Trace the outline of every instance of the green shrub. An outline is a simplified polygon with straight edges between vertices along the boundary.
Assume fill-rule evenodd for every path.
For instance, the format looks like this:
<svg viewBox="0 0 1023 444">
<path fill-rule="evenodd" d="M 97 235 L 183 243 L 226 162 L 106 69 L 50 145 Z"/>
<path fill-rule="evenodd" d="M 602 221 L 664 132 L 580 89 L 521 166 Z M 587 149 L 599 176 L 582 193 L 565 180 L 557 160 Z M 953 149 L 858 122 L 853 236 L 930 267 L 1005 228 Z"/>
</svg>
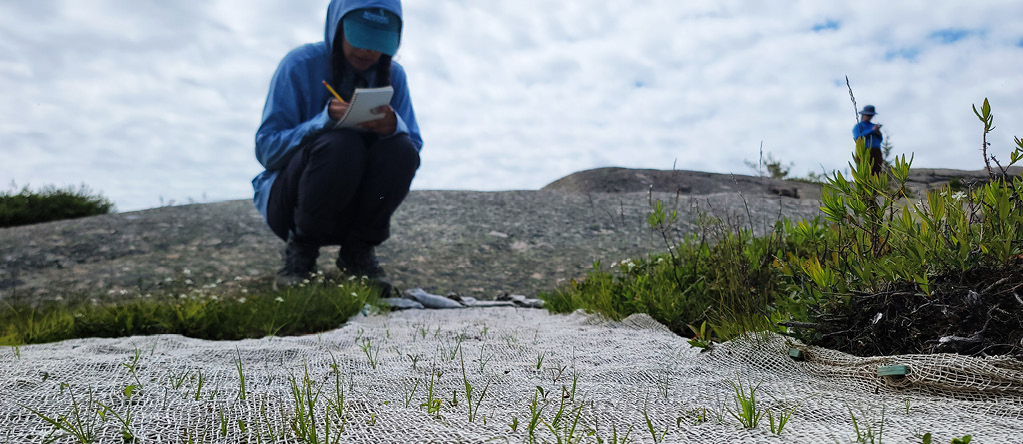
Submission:
<svg viewBox="0 0 1023 444">
<path fill-rule="evenodd" d="M 59 188 L 52 186 L 47 186 L 37 191 L 32 191 L 26 186 L 19 192 L 0 192 L 0 227 L 7 227 L 34 224 L 51 221 L 83 217 L 109 213 L 115 206 L 105 197 L 99 194 L 93 195 L 91 190 L 83 185 L 77 188 L 73 187 Z"/>
<path fill-rule="evenodd" d="M 746 166 L 755 172 L 757 176 L 764 177 L 769 177 L 777 179 L 786 179 L 789 175 L 793 162 L 785 163 L 781 159 L 775 158 L 773 154 L 769 152 L 765 155 L 761 149 L 761 153 L 759 162 L 754 162 L 747 159 L 743 161 Z"/>
<path fill-rule="evenodd" d="M 643 259 L 628 259 L 614 264 L 606 271 L 596 264 L 585 280 L 562 287 L 549 294 L 540 294 L 553 312 L 565 312 L 581 308 L 619 319 L 634 313 L 647 313 L 679 334 L 707 340 L 702 323 L 706 321 L 717 340 L 728 340 L 746 332 L 779 330 L 778 321 L 808 322 L 848 317 L 853 308 L 853 295 L 871 294 L 899 288 L 902 295 L 929 297 L 943 284 L 947 293 L 961 292 L 963 283 L 994 270 L 1012 270 L 1023 260 L 1023 177 L 1006 178 L 1005 168 L 989 157 L 1002 170 L 988 183 L 969 192 L 954 192 L 951 187 L 929 192 L 921 202 L 909 202 L 905 188 L 912 159 L 895 158 L 885 174 L 873 175 L 862 141 L 853 155 L 850 178 L 837 171 L 822 184 L 822 218 L 793 222 L 782 219 L 767 236 L 754 237 L 750 231 L 718 222 L 703 225 L 700 233 L 676 243 L 670 236 L 678 217 L 677 211 L 667 211 L 661 201 L 651 201 L 650 225 L 664 236 L 666 252 Z M 987 100 L 977 115 L 985 125 L 985 139 L 992 126 Z M 1017 139 L 1008 167 L 1023 159 L 1023 140 Z M 812 334 L 798 334 L 810 342 L 819 337 Z M 1012 278 L 1011 272 L 1000 277 L 998 284 Z"/>
<path fill-rule="evenodd" d="M 992 174 L 993 180 L 970 192 L 953 191 L 951 186 L 928 192 L 924 200 L 914 203 L 901 203 L 912 160 L 897 157 L 889 169 L 895 184 L 889 184 L 889 174 L 873 175 L 861 140 L 857 146 L 858 165 L 851 165 L 851 181 L 837 171 L 822 187 L 822 211 L 833 224 L 830 230 L 818 231 L 812 235 L 825 246 L 810 254 L 789 251 L 782 266 L 786 274 L 802 284 L 800 288 L 816 295 L 846 295 L 852 292 L 875 292 L 891 284 L 909 283 L 926 295 L 932 294 L 931 277 L 951 273 L 965 274 L 971 268 L 1007 266 L 1023 252 L 1023 179 Z M 1016 139 L 1018 147 L 1011 153 L 1009 166 L 1023 158 L 1023 141 Z M 986 100 L 980 120 L 990 127 L 990 109 Z M 807 229 L 803 227 L 796 230 L 803 234 Z"/>
<path fill-rule="evenodd" d="M 783 275 L 772 263 L 779 243 L 778 236 L 756 237 L 747 230 L 727 231 L 723 222 L 712 220 L 704 230 L 704 236 L 694 235 L 685 239 L 668 253 L 652 255 L 648 258 L 627 259 L 614 263 L 605 270 L 598 262 L 584 281 L 572 281 L 568 285 L 540 295 L 549 310 L 556 312 L 568 312 L 579 308 L 603 314 L 613 319 L 621 319 L 635 313 L 646 313 L 680 335 L 691 336 L 696 326 L 708 322 L 717 338 L 730 338 L 747 331 L 760 331 L 770 328 L 770 318 L 765 315 L 776 302 L 777 286 Z"/>
</svg>

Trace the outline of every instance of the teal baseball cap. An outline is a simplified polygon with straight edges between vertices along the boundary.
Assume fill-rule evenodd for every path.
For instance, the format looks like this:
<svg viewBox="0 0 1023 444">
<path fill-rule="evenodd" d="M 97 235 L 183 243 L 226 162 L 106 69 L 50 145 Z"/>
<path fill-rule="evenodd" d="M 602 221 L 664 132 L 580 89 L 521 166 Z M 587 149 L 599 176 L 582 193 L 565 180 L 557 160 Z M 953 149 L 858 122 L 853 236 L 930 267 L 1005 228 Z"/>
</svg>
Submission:
<svg viewBox="0 0 1023 444">
<path fill-rule="evenodd" d="M 345 15 L 342 20 L 345 37 L 352 46 L 363 49 L 368 49 L 392 56 L 396 53 L 400 42 L 401 24 L 401 19 L 397 14 L 382 8 L 367 8 L 354 10 Z"/>
</svg>

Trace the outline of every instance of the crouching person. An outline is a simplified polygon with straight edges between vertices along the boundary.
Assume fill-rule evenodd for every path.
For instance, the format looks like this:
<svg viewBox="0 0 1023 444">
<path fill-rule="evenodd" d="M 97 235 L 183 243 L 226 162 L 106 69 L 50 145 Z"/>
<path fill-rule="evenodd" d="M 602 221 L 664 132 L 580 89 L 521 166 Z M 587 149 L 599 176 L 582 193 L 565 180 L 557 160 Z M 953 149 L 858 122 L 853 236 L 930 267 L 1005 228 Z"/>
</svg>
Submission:
<svg viewBox="0 0 1023 444">
<path fill-rule="evenodd" d="M 274 289 L 297 284 L 315 272 L 320 246 L 341 245 L 336 264 L 343 272 L 377 278 L 384 276 L 373 250 L 389 237 L 390 218 L 407 195 L 420 160 L 422 141 L 410 98 L 403 67 L 391 60 L 399 47 L 402 25 L 400 0 L 332 0 L 328 7 L 325 40 L 295 48 L 283 58 L 274 74 L 255 141 L 256 158 L 266 169 L 253 179 L 255 205 L 273 232 L 286 242 L 282 255 L 284 263 L 275 280 Z M 390 86 L 395 90 L 389 105 L 373 110 L 381 118 L 360 124 L 358 129 L 334 129 L 337 122 L 344 114 L 356 88 Z M 325 88 L 324 80 L 333 88 Z"/>
</svg>

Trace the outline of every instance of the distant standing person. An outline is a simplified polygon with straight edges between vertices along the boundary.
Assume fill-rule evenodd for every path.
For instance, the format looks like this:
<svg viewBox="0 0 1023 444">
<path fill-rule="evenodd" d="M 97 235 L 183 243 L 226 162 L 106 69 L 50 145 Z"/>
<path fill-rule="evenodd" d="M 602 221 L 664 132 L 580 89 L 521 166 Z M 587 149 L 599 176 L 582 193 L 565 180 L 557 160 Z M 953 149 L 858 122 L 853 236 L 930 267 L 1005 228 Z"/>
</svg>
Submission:
<svg viewBox="0 0 1023 444">
<path fill-rule="evenodd" d="M 879 132 L 882 125 L 872 123 L 872 118 L 877 114 L 873 105 L 866 105 L 860 113 L 861 121 L 854 126 L 853 131 L 853 136 L 854 140 L 859 141 L 862 137 L 865 143 L 865 147 L 870 150 L 871 166 L 871 170 L 872 174 L 876 175 L 880 174 L 884 160 L 881 148 L 883 135 Z"/>
<path fill-rule="evenodd" d="M 273 75 L 260 126 L 255 137 L 255 155 L 265 170 L 253 179 L 254 203 L 273 232 L 287 243 L 282 251 L 283 263 L 273 286 L 277 288 L 297 284 L 314 272 L 321 245 L 341 245 L 337 266 L 346 273 L 377 278 L 384 276 L 373 249 L 389 237 L 390 218 L 407 195 L 420 162 L 419 152 L 423 144 L 409 94 L 405 71 L 392 58 L 398 49 L 403 24 L 400 0 L 332 0 L 328 6 L 324 41 L 301 46 L 286 54 Z M 390 104 L 373 110 L 381 119 L 362 123 L 359 129 L 333 129 L 345 112 L 356 88 L 392 86 L 394 91 Z M 337 100 L 323 82 L 327 81 L 343 100 Z"/>
</svg>

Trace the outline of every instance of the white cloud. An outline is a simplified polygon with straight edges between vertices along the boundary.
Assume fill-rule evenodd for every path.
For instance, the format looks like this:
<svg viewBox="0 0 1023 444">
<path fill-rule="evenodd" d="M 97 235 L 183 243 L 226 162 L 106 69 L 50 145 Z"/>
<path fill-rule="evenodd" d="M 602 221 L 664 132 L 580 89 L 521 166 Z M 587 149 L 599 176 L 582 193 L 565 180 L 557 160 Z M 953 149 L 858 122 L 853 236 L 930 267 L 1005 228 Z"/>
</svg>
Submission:
<svg viewBox="0 0 1023 444">
<path fill-rule="evenodd" d="M 969 106 L 990 97 L 999 127 L 991 137 L 996 154 L 1009 151 L 1013 135 L 1023 136 L 1023 89 L 1018 74 L 1023 66 L 1022 32 L 1014 19 L 1023 16 L 1023 2 L 1005 0 L 980 3 L 863 1 L 854 3 L 750 1 L 695 2 L 671 0 L 604 2 L 405 0 L 406 23 L 399 60 L 406 68 L 426 145 L 414 188 L 534 189 L 572 172 L 602 166 L 687 169 L 747 173 L 743 160 L 756 158 L 760 142 L 778 158 L 795 162 L 794 173 L 844 167 L 849 155 L 854 114 L 843 79 L 848 74 L 860 105 L 874 104 L 898 152 L 914 152 L 917 167 L 980 168 L 979 125 Z M 251 147 L 270 77 L 281 57 L 294 46 L 322 39 L 326 1 L 258 2 L 56 1 L 0 2 L 0 154 L 0 180 L 37 185 L 85 183 L 114 199 L 123 211 L 157 205 L 161 197 L 178 201 L 244 198 L 251 196 L 249 181 L 260 169 Z"/>
</svg>

